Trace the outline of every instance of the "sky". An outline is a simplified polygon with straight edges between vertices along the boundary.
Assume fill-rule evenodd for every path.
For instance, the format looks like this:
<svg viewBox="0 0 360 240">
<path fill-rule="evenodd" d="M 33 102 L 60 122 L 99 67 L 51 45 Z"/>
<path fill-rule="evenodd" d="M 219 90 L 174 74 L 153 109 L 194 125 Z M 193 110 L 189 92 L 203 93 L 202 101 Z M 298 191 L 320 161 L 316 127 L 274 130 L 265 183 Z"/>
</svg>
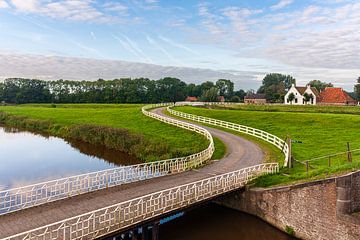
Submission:
<svg viewBox="0 0 360 240">
<path fill-rule="evenodd" d="M 360 1 L 340 0 L 238 0 L 219 1 L 131 0 L 116 1 L 112 0 L 0 0 L 0 57 L 23 54 L 29 57 L 37 55 L 83 58 L 103 60 L 118 60 L 167 66 L 209 69 L 237 74 L 244 72 L 256 72 L 252 78 L 259 85 L 264 74 L 271 72 L 279 72 L 293 75 L 298 81 L 298 86 L 314 79 L 331 82 L 350 91 L 360 73 Z M 16 66 L 17 61 L 9 62 L 7 67 Z"/>
</svg>

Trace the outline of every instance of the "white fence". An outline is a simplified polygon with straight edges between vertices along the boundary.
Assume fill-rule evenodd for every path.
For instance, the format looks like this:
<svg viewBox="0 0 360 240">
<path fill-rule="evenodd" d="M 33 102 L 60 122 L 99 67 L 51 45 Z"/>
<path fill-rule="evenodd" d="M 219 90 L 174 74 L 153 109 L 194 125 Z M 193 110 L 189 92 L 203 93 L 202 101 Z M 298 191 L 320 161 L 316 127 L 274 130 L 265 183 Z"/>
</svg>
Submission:
<svg viewBox="0 0 360 240">
<path fill-rule="evenodd" d="M 194 121 L 212 125 L 232 130 L 253 136 L 261 139 L 272 144 L 282 151 L 285 156 L 284 166 L 288 166 L 289 150 L 289 146 L 285 141 L 278 137 L 274 135 L 264 131 L 254 128 L 242 125 L 224 121 L 216 119 L 185 113 L 171 109 L 171 105 L 167 107 L 168 112 L 176 116 L 177 116 Z M 180 103 L 176 105 L 187 105 L 187 103 Z M 222 103 L 209 103 L 212 104 L 224 104 Z M 203 104 L 209 104 L 208 102 Z"/>
<path fill-rule="evenodd" d="M 190 205 L 199 202 L 215 197 L 219 195 L 236 189 L 243 186 L 250 181 L 259 175 L 278 172 L 278 163 L 268 163 L 254 166 L 209 178 L 188 184 L 157 192 L 114 205 L 55 223 L 6 238 L 3 240 L 46 240 L 65 239 L 69 240 L 80 239 L 95 239 L 134 225 L 143 221 Z"/>
<path fill-rule="evenodd" d="M 149 105 L 142 108 L 142 112 L 147 116 L 154 118 L 163 122 L 196 132 L 206 137 L 210 143 L 206 149 L 198 153 L 189 156 L 141 164 L 121 167 L 64 178 L 22 187 L 13 189 L 5 190 L 0 192 L 0 215 L 31 207 L 85 193 L 123 184 L 166 175 L 185 171 L 191 168 L 202 165 L 206 161 L 210 159 L 214 151 L 214 144 L 211 134 L 205 129 L 192 124 L 186 123 L 166 117 L 158 115 L 147 110 L 155 107 L 164 106 L 170 104 L 160 104 L 156 105 Z"/>
</svg>

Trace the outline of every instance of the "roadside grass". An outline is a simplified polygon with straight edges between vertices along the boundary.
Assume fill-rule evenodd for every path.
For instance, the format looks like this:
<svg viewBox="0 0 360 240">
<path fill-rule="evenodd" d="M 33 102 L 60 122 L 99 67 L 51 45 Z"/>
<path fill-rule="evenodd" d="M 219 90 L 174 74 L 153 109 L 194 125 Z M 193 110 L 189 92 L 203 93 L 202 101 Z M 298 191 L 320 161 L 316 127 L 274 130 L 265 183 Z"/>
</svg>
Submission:
<svg viewBox="0 0 360 240">
<path fill-rule="evenodd" d="M 263 130 L 283 138 L 289 135 L 295 140 L 301 141 L 303 143 L 292 143 L 293 157 L 301 162 L 318 157 L 346 151 L 346 143 L 350 142 L 351 149 L 356 149 L 360 148 L 360 116 L 352 114 L 315 113 L 291 112 L 255 111 L 212 109 L 185 106 L 174 108 L 184 112 L 241 124 Z M 332 159 L 332 167 L 328 167 L 328 159 L 326 158 L 310 162 L 309 172 L 306 171 L 306 165 L 299 163 L 295 163 L 292 169 L 283 168 L 278 175 L 263 176 L 256 180 L 256 186 L 266 186 L 282 184 L 305 180 L 323 178 L 341 172 L 352 170 L 360 167 L 360 154 L 353 155 L 353 163 L 348 163 L 345 156 L 341 159 Z"/>
<path fill-rule="evenodd" d="M 4 122 L 7 124 L 13 126 L 17 124 L 22 124 L 28 130 L 45 132 L 55 136 L 68 137 L 70 131 L 74 134 L 69 137 L 75 136 L 78 139 L 86 141 L 98 137 L 98 142 L 107 142 L 106 147 L 114 145 L 110 137 L 115 137 L 114 132 L 108 129 L 115 129 L 117 133 L 119 129 L 129 130 L 118 142 L 124 141 L 124 147 L 128 148 L 132 144 L 137 144 L 133 140 L 139 140 L 138 144 L 131 154 L 133 154 L 144 161 L 152 161 L 175 157 L 184 156 L 201 151 L 207 147 L 208 143 L 204 137 L 195 133 L 166 124 L 150 118 L 141 113 L 141 107 L 144 105 L 122 104 L 56 104 L 55 107 L 50 104 L 26 104 L 28 105 L 8 106 L 0 106 L 0 112 L 13 118 Z M 93 136 L 85 135 L 90 126 Z M 112 136 L 105 136 L 103 132 L 109 132 Z M 134 137 L 127 141 L 125 141 L 130 136 Z M 141 143 L 147 143 L 142 148 Z M 142 142 L 138 139 L 145 139 Z M 77 127 L 77 131 L 73 130 Z"/>
<path fill-rule="evenodd" d="M 351 114 L 355 114 L 360 115 L 360 106 L 331 106 L 309 105 L 276 105 L 278 104 L 270 105 L 264 105 L 242 104 L 232 104 L 230 105 L 212 105 L 211 108 L 218 109 L 241 110 L 249 111 L 274 112 L 292 112 L 315 113 L 326 113 Z"/>
<path fill-rule="evenodd" d="M 284 164 L 284 158 L 285 158 L 282 152 L 277 148 L 271 144 L 258 138 L 245 134 L 239 132 L 224 128 L 208 124 L 203 123 L 199 123 L 202 125 L 217 129 L 237 135 L 242 137 L 255 143 L 263 150 L 265 157 L 264 162 L 279 162 L 280 166 Z M 225 150 L 221 149 L 226 147 L 223 142 L 221 142 L 219 138 L 218 140 L 216 137 L 212 137 L 214 138 L 215 150 L 214 154 L 212 158 L 213 159 L 220 159 L 217 157 L 213 157 L 217 155 L 217 154 L 221 154 L 216 152 L 220 152 L 224 153 L 220 156 L 223 157 L 226 153 L 226 148 Z M 165 113 L 173 118 L 182 119 L 184 120 L 184 118 L 178 117 L 173 115 L 166 111 Z M 197 122 L 186 119 L 186 121 L 197 123 L 199 122 Z M 217 140 L 222 143 L 223 147 L 217 143 Z"/>
<path fill-rule="evenodd" d="M 214 154 L 213 153 L 212 159 L 217 160 L 222 158 L 226 155 L 227 151 L 226 146 L 219 138 L 215 137 L 213 137 L 215 149 Z"/>
</svg>

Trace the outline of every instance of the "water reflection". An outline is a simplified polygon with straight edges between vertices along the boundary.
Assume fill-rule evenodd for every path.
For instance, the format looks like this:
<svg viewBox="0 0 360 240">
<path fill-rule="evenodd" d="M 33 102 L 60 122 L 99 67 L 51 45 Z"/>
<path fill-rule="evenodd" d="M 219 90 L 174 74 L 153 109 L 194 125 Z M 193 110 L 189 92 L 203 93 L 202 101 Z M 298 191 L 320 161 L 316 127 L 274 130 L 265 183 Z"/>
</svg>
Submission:
<svg viewBox="0 0 360 240">
<path fill-rule="evenodd" d="M 89 172 L 102 170 L 121 165 L 128 165 L 140 163 L 137 159 L 122 152 L 107 149 L 103 146 L 96 146 L 79 141 L 69 140 L 66 141 L 60 138 L 36 134 L 2 126 L 0 126 L 0 190 L 4 189 L 17 187 L 48 180 Z"/>
<path fill-rule="evenodd" d="M 294 239 L 286 234 L 258 218 L 238 211 L 227 208 L 214 204 L 208 204 L 201 207 L 185 212 L 184 216 L 164 224 L 160 225 L 159 236 L 159 240 L 185 240 L 226 240 L 287 240 Z"/>
</svg>

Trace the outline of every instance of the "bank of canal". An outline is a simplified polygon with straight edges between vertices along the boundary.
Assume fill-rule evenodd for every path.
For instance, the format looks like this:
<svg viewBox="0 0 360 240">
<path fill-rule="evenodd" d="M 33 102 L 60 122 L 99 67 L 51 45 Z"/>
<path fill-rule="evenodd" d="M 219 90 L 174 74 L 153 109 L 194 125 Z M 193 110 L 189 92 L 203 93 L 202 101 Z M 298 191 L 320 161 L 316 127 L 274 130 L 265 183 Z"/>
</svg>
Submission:
<svg viewBox="0 0 360 240">
<path fill-rule="evenodd" d="M 103 146 L 97 146 L 80 141 L 66 140 L 57 137 L 45 136 L 29 132 L 3 126 L 0 125 L 0 190 L 18 187 L 49 180 L 85 173 L 102 170 L 118 166 L 136 164 L 141 162 L 135 158 L 121 151 L 111 150 Z"/>
</svg>

